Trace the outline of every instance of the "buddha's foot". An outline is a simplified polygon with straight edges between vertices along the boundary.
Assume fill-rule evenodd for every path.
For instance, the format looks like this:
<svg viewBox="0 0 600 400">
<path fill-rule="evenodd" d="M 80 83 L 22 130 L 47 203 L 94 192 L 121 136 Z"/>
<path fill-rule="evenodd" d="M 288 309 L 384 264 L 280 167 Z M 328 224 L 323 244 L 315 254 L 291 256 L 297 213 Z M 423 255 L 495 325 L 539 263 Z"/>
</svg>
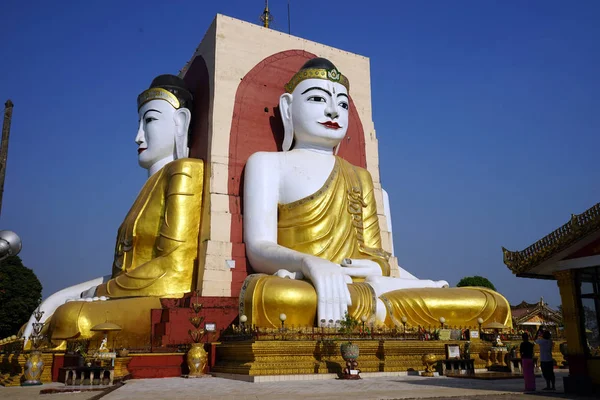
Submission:
<svg viewBox="0 0 600 400">
<path fill-rule="evenodd" d="M 406 327 L 419 327 L 440 326 L 440 318 L 444 317 L 446 326 L 478 327 L 478 317 L 483 319 L 484 323 L 491 322 L 501 323 L 508 327 L 512 327 L 510 304 L 502 295 L 489 289 L 478 287 L 462 287 L 460 288 L 442 288 L 402 289 L 385 293 L 379 297 L 385 304 L 387 311 L 386 326 L 392 323 L 397 326 L 403 326 L 402 318 L 407 317 Z"/>
<path fill-rule="evenodd" d="M 135 298 L 112 299 L 105 301 L 90 302 L 86 301 L 74 301 L 66 303 L 59 307 L 52 316 L 49 325 L 48 333 L 53 342 L 69 339 L 90 339 L 95 335 L 102 334 L 91 330 L 97 325 L 105 322 L 109 322 L 118 325 L 121 329 L 118 334 L 119 346 L 128 347 L 140 347 L 150 344 L 151 326 L 151 309 L 162 309 L 159 297 L 139 297 Z"/>
</svg>

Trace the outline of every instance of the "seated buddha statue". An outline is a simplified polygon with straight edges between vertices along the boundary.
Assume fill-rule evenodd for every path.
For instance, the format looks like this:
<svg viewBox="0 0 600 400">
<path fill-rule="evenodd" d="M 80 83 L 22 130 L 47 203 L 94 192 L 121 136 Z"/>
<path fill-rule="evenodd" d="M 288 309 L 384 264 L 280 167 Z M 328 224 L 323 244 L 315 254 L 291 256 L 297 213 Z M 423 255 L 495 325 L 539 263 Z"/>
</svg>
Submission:
<svg viewBox="0 0 600 400">
<path fill-rule="evenodd" d="M 281 313 L 287 314 L 286 325 L 313 326 L 342 320 L 346 315 L 359 320 L 365 317 L 373 324 L 390 326 L 401 325 L 404 319 L 409 326 L 438 325 L 440 317 L 444 317 L 447 324 L 476 326 L 478 318 L 511 325 L 510 306 L 504 297 L 493 291 L 482 288 L 448 288 L 448 282 L 419 279 L 400 268 L 398 277 L 390 277 L 389 253 L 382 249 L 373 182 L 369 172 L 336 156 L 334 151 L 346 134 L 349 120 L 349 81 L 329 60 L 315 58 L 308 61 L 288 82 L 279 104 L 285 135 L 281 152 L 257 152 L 249 158 L 245 171 L 244 202 L 244 240 L 248 258 L 256 274 L 250 275 L 243 284 L 240 296 L 240 312 L 246 315 L 249 323 L 261 327 L 279 327 Z"/>
<path fill-rule="evenodd" d="M 74 338 L 89 338 L 94 334 L 90 330 L 94 325 L 108 321 L 120 325 L 119 341 L 133 346 L 141 340 L 148 341 L 150 330 L 150 309 L 161 308 L 160 297 L 178 298 L 194 289 L 194 269 L 197 261 L 204 178 L 204 165 L 202 160 L 188 158 L 188 132 L 190 124 L 192 96 L 181 78 L 171 75 L 161 75 L 154 79 L 149 89 L 141 93 L 138 98 L 139 126 L 136 137 L 139 165 L 148 171 L 148 178 L 125 218 L 118 231 L 111 274 L 64 289 L 52 295 L 41 304 L 41 309 L 48 318 L 45 328 L 53 341 Z M 28 338 L 31 322 L 23 334 Z"/>
</svg>

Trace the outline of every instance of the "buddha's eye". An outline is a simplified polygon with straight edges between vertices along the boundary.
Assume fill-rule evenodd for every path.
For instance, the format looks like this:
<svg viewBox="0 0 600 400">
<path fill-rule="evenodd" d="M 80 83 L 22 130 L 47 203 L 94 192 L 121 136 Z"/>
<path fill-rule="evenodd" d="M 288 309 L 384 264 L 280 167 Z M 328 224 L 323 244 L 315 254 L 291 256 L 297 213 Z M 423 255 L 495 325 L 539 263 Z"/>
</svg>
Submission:
<svg viewBox="0 0 600 400">
<path fill-rule="evenodd" d="M 158 119 L 152 117 L 148 117 L 145 119 L 145 123 L 148 124 L 153 121 Z"/>
<path fill-rule="evenodd" d="M 321 96 L 318 96 L 314 95 L 316 96 L 311 96 L 306 100 L 316 102 L 321 102 L 325 103 L 326 101 L 326 99 L 325 98 Z"/>
<path fill-rule="evenodd" d="M 349 109 L 349 106 L 347 102 L 343 101 L 339 103 L 339 106 L 347 110 Z"/>
</svg>

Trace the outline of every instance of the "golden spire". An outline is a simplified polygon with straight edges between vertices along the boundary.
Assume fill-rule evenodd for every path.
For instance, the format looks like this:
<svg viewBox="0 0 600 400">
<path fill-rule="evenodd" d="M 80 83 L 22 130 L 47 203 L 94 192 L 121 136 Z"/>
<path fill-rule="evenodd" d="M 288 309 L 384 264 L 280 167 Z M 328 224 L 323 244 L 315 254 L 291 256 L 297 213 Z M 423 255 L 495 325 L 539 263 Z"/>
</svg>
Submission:
<svg viewBox="0 0 600 400">
<path fill-rule="evenodd" d="M 265 8 L 261 16 L 260 17 L 261 22 L 262 20 L 263 25 L 265 28 L 269 28 L 270 23 L 274 20 L 269 10 L 268 4 L 268 0 L 265 0 Z"/>
</svg>

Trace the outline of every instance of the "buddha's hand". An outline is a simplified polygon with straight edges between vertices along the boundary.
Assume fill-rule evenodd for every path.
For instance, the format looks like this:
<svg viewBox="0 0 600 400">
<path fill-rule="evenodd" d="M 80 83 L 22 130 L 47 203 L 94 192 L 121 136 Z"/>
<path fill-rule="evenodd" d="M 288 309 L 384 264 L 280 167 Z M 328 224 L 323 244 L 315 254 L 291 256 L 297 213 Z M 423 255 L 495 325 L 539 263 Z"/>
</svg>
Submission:
<svg viewBox="0 0 600 400">
<path fill-rule="evenodd" d="M 382 276 L 382 270 L 379 264 L 371 260 L 365 259 L 354 259 L 346 258 L 341 262 L 342 268 L 342 272 L 349 276 L 359 277 Z"/>
<path fill-rule="evenodd" d="M 301 271 L 305 277 L 311 280 L 316 290 L 318 301 L 318 320 L 339 321 L 343 319 L 351 303 L 351 299 L 347 284 L 346 276 L 342 271 L 342 267 L 339 265 L 318 257 L 312 256 L 308 256 L 302 259 Z"/>
<path fill-rule="evenodd" d="M 304 279 L 304 276 L 301 271 L 293 272 L 283 269 L 279 269 L 274 275 L 281 278 L 286 278 L 296 280 L 300 280 Z"/>
</svg>

